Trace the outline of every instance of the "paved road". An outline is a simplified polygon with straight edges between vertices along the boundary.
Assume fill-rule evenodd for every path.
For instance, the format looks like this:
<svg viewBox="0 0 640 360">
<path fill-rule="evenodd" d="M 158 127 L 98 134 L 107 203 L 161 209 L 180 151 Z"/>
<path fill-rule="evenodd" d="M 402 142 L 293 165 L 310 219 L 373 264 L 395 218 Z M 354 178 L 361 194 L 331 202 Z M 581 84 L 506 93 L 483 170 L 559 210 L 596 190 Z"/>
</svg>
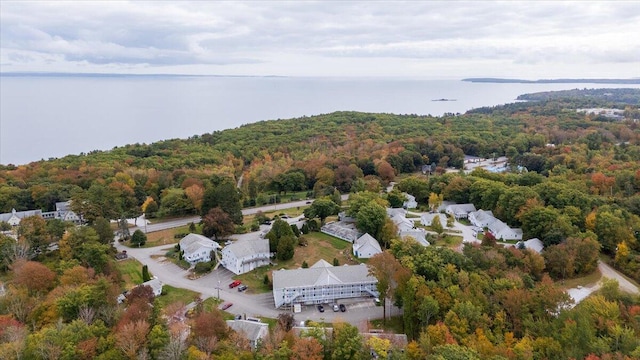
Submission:
<svg viewBox="0 0 640 360">
<path fill-rule="evenodd" d="M 602 276 L 608 278 L 617 280 L 619 284 L 620 290 L 633 294 L 640 294 L 640 290 L 634 284 L 629 281 L 617 271 L 605 263 L 599 260 L 598 268 L 602 274 Z"/>
<path fill-rule="evenodd" d="M 145 226 L 143 225 L 130 228 L 130 233 L 134 233 L 138 229 L 146 233 L 155 232 L 178 227 L 186 225 L 192 222 L 194 223 L 198 223 L 202 220 L 200 216 L 194 216 L 183 218 L 166 221 L 159 223 L 149 224 Z M 276 204 L 244 209 L 242 211 L 242 215 L 250 215 L 255 214 L 259 211 L 268 212 L 293 208 L 307 206 L 312 200 L 301 200 L 292 202 Z M 347 194 L 341 196 L 343 201 L 347 200 L 349 195 Z"/>
</svg>

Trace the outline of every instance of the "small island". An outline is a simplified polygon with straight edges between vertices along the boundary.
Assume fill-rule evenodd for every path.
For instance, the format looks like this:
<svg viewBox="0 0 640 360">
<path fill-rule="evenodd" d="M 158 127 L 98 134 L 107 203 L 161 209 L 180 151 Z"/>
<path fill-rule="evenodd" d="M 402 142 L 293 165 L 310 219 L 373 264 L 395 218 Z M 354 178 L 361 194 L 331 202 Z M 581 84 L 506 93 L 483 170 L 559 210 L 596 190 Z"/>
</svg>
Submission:
<svg viewBox="0 0 640 360">
<path fill-rule="evenodd" d="M 432 101 L 437 102 L 444 102 L 453 101 L 457 101 L 457 99 L 439 98 L 441 99 L 432 99 Z"/>
</svg>

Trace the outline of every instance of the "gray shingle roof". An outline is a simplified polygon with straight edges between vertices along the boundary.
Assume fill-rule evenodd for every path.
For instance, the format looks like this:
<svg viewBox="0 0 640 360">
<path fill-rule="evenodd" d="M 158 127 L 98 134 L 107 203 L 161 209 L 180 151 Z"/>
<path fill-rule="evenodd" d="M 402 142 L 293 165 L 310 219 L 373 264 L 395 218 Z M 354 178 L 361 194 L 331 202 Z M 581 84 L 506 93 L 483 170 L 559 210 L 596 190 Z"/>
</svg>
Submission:
<svg viewBox="0 0 640 360">
<path fill-rule="evenodd" d="M 204 236 L 196 234 L 191 233 L 186 236 L 180 240 L 180 246 L 181 250 L 184 250 L 185 254 L 191 254 L 197 251 L 202 247 L 208 247 L 214 249 L 219 249 L 220 245 L 216 242 Z"/>
<path fill-rule="evenodd" d="M 368 267 L 363 264 L 358 265 L 352 265 L 323 267 L 288 270 L 273 271 L 273 285 L 274 289 L 289 287 L 298 287 L 314 285 L 337 284 L 346 284 L 372 281 L 376 281 L 376 278 L 368 275 Z"/>
<path fill-rule="evenodd" d="M 237 241 L 225 247 L 225 250 L 229 251 L 233 253 L 237 259 L 240 259 L 254 255 L 261 254 L 269 254 L 269 243 L 268 239 L 262 239 L 248 240 L 243 240 Z"/>
</svg>

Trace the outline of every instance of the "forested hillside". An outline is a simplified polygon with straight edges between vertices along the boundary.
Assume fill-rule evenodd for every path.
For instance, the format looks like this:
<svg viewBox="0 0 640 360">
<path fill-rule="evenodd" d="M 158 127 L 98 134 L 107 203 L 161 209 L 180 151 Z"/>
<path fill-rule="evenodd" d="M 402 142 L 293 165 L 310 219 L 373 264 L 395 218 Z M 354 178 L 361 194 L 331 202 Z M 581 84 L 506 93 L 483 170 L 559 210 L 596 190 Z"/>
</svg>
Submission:
<svg viewBox="0 0 640 360">
<path fill-rule="evenodd" d="M 294 192 L 317 198 L 338 192 L 380 192 L 391 180 L 426 207 L 432 194 L 457 203 L 471 202 L 479 209 L 490 210 L 501 220 L 524 231 L 524 238 L 540 238 L 547 248 L 541 255 L 515 248 L 505 249 L 488 239 L 480 246 L 465 246 L 462 254 L 448 249 L 387 241 L 398 286 L 388 295 L 404 309 L 403 329 L 413 341 L 404 353 L 407 358 L 521 359 L 596 358 L 622 359 L 640 356 L 640 299 L 617 292 L 615 284 L 606 284 L 601 295 L 593 296 L 572 310 L 557 311 L 568 299 L 553 280 L 562 281 L 594 272 L 599 257 L 640 282 L 640 129 L 637 100 L 601 99 L 589 92 L 576 91 L 568 97 L 540 95 L 535 102 L 512 104 L 441 117 L 343 112 L 285 120 L 270 120 L 191 138 L 132 145 L 22 165 L 0 167 L 0 212 L 31 209 L 54 210 L 56 202 L 72 199 L 72 207 L 92 226 L 65 230 L 64 224 L 32 218 L 18 227 L 19 242 L 0 235 L 1 272 L 9 293 L 0 302 L 0 354 L 22 354 L 45 359 L 41 343 L 56 345 L 64 358 L 119 357 L 129 339 L 121 334 L 153 333 L 158 343 L 137 342 L 156 359 L 173 334 L 158 318 L 159 308 L 149 308 L 145 293 L 132 298 L 125 313 L 114 302 L 122 278 L 113 263 L 109 236 L 102 236 L 106 220 L 133 216 L 164 217 L 208 213 L 211 208 L 222 207 L 238 226 L 242 221 L 240 207 L 279 201 L 279 197 Z M 507 172 L 464 171 L 466 155 L 490 158 L 507 156 L 510 166 Z M 624 120 L 614 120 L 575 111 L 584 106 L 615 107 L 625 110 Z M 245 352 L 233 355 L 235 338 L 226 331 L 216 335 L 223 340 L 208 356 L 250 356 Z M 331 358 L 339 345 L 324 343 L 324 358 Z M 619 93 L 625 99 L 639 99 L 640 89 Z M 49 243 L 59 243 L 59 251 L 43 254 Z M 55 344 L 56 330 L 64 335 L 65 344 Z M 201 321 L 220 322 L 219 313 Z M 202 350 L 204 345 L 192 338 L 193 347 Z M 289 338 L 289 350 L 297 343 Z"/>
</svg>

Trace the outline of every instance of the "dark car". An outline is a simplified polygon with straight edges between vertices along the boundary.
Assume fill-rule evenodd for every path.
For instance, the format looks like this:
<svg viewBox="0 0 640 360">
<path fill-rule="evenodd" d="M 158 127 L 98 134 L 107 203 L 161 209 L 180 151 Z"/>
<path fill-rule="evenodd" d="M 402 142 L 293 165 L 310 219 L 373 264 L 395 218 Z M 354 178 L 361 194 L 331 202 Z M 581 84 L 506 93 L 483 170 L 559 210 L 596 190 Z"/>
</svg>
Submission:
<svg viewBox="0 0 640 360">
<path fill-rule="evenodd" d="M 319 312 L 324 312 L 324 306 L 322 305 L 318 305 L 317 308 Z"/>
<path fill-rule="evenodd" d="M 238 291 L 240 292 L 245 291 L 248 287 L 248 286 L 243 284 L 239 286 L 238 287 Z"/>
<path fill-rule="evenodd" d="M 340 304 L 339 307 L 340 311 L 342 312 L 346 312 L 346 306 L 344 304 Z"/>
</svg>

